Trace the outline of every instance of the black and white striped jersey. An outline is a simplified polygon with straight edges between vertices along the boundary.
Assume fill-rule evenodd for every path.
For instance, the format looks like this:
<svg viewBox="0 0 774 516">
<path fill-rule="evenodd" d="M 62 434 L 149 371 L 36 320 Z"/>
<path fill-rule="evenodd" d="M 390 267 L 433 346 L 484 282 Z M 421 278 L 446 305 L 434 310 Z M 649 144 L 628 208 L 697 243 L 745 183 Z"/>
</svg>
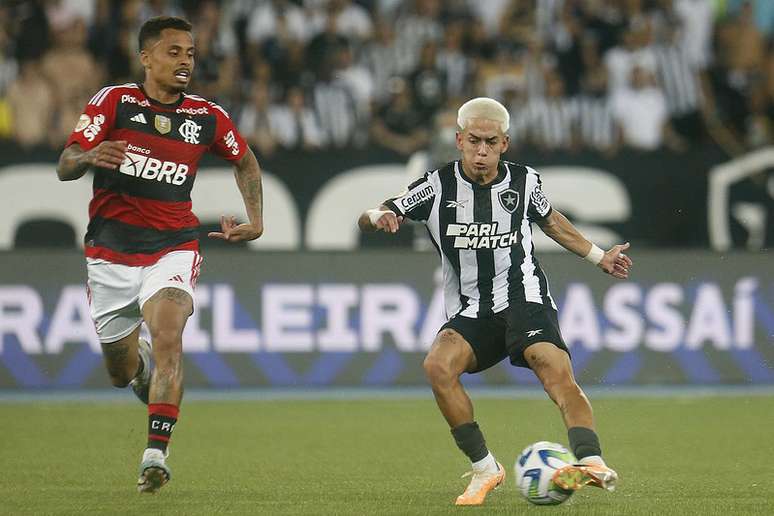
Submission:
<svg viewBox="0 0 774 516">
<path fill-rule="evenodd" d="M 463 173 L 461 161 L 454 161 L 439 169 L 428 173 L 413 183 L 400 195 L 385 201 L 384 205 L 399 215 L 424 222 L 441 257 L 444 286 L 445 311 L 448 318 L 458 314 L 466 317 L 477 318 L 500 312 L 512 304 L 532 302 L 556 307 L 550 295 L 547 279 L 533 252 L 531 222 L 543 219 L 551 212 L 551 205 L 542 191 L 538 173 L 532 168 L 500 160 L 497 178 L 485 187 L 473 182 Z"/>
</svg>

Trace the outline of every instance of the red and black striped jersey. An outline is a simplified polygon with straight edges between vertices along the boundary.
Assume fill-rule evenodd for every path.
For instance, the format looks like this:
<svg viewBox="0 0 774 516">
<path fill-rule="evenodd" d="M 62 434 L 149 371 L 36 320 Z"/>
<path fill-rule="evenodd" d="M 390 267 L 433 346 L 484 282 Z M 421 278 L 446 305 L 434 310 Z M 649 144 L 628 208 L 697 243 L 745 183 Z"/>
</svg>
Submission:
<svg viewBox="0 0 774 516">
<path fill-rule="evenodd" d="M 83 150 L 90 150 L 105 140 L 127 140 L 126 158 L 118 169 L 94 168 L 93 197 L 89 206 L 90 221 L 85 239 L 85 256 L 132 266 L 151 265 L 168 252 L 176 250 L 198 250 L 198 219 L 193 213 L 190 195 L 202 155 L 208 151 L 233 162 L 240 161 L 247 149 L 247 145 L 226 112 L 221 107 L 198 96 L 185 94 L 174 104 L 162 104 L 148 97 L 141 86 L 133 83 L 102 88 L 88 103 L 66 145 L 77 143 Z"/>
</svg>

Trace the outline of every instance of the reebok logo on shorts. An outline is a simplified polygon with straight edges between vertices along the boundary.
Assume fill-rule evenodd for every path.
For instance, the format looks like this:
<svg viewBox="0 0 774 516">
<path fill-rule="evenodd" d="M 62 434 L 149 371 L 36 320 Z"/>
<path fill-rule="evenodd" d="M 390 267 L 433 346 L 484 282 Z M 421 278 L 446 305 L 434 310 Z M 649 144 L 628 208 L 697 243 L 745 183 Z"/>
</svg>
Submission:
<svg viewBox="0 0 774 516">
<path fill-rule="evenodd" d="M 527 337 L 533 337 L 539 335 L 541 335 L 543 331 L 543 329 L 537 329 L 533 330 L 526 331 Z"/>
</svg>

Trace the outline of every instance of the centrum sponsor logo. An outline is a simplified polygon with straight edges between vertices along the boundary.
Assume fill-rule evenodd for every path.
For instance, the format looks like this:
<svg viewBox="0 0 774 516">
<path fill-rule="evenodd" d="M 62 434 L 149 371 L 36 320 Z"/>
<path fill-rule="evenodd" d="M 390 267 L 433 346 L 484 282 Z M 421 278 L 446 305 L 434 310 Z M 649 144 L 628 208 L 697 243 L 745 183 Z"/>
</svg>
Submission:
<svg viewBox="0 0 774 516">
<path fill-rule="evenodd" d="M 433 195 L 434 191 L 433 186 L 429 184 L 418 190 L 412 190 L 399 200 L 401 206 L 405 209 L 410 209 Z"/>
</svg>

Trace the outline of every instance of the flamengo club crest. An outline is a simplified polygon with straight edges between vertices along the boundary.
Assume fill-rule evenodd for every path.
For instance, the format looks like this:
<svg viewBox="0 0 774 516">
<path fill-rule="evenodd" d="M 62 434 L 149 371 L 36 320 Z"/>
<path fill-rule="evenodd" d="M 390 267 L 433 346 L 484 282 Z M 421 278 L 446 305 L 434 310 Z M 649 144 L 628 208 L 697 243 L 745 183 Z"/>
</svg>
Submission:
<svg viewBox="0 0 774 516">
<path fill-rule="evenodd" d="M 199 144 L 199 133 L 202 127 L 202 126 L 197 124 L 190 119 L 186 119 L 184 123 L 180 125 L 179 130 L 180 135 L 184 138 L 185 142 L 191 144 Z"/>
<path fill-rule="evenodd" d="M 170 132 L 171 128 L 171 121 L 168 117 L 161 115 L 156 114 L 154 120 L 154 126 L 157 131 L 161 134 L 166 134 Z"/>
<path fill-rule="evenodd" d="M 499 193 L 499 200 L 503 208 L 510 213 L 514 212 L 518 206 L 519 202 L 519 193 L 511 188 L 509 188 Z"/>
</svg>

